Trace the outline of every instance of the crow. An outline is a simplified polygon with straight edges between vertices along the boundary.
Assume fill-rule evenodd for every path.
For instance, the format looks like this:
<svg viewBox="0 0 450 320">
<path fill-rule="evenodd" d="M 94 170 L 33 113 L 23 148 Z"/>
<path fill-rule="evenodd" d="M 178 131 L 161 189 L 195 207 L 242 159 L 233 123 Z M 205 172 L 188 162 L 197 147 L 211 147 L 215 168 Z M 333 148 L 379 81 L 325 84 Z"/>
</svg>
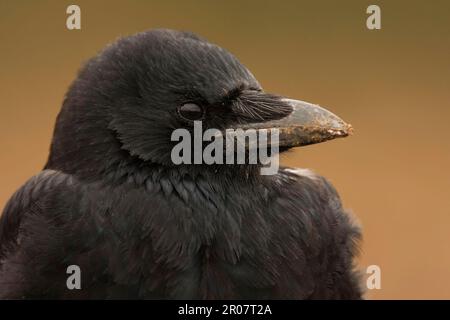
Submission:
<svg viewBox="0 0 450 320">
<path fill-rule="evenodd" d="M 361 236 L 359 227 L 342 207 L 338 194 L 326 179 L 306 169 L 281 168 L 274 175 L 261 175 L 262 164 L 174 164 L 170 154 L 176 142 L 170 139 L 174 129 L 184 128 L 190 132 L 195 122 L 200 121 L 204 129 L 213 128 L 219 130 L 252 128 L 256 130 L 275 128 L 279 130 L 279 153 L 292 148 L 347 136 L 351 133 L 351 126 L 329 111 L 316 105 L 265 92 L 250 71 L 229 52 L 192 33 L 163 29 L 156 29 L 125 37 L 108 46 L 85 64 L 68 90 L 56 122 L 48 160 L 43 170 L 23 185 L 8 201 L 0 220 L 0 298 L 7 299 L 361 299 L 363 294 L 355 261 Z M 69 266 L 79 267 L 80 285 L 77 289 L 68 287 Z"/>
</svg>

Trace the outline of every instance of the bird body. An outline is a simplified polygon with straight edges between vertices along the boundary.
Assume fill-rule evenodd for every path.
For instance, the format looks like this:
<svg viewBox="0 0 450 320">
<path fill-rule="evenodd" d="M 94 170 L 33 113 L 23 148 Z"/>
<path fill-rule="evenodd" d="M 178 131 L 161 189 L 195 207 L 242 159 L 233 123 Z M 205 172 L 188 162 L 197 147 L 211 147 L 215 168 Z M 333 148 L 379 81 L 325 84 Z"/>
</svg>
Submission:
<svg viewBox="0 0 450 320">
<path fill-rule="evenodd" d="M 224 128 L 234 124 L 284 121 L 293 111 L 275 96 L 264 94 L 251 74 L 224 50 L 190 34 L 164 30 L 156 30 L 121 40 L 88 63 L 70 89 L 57 121 L 49 160 L 44 170 L 24 184 L 10 199 L 0 220 L 0 298 L 163 299 L 359 299 L 362 295 L 353 261 L 360 235 L 359 229 L 342 208 L 339 196 L 327 180 L 309 171 L 281 168 L 276 175 L 259 175 L 259 165 L 170 165 L 170 130 L 190 124 L 170 107 L 193 101 L 203 106 L 203 122 L 210 127 Z M 81 290 L 68 290 L 66 268 L 71 265 L 79 266 L 81 273 Z M 254 119 L 258 106 L 250 101 L 263 101 L 264 105 L 274 105 L 271 117 Z M 197 59 L 206 62 L 205 70 L 198 70 Z M 256 108 L 244 116 L 246 108 Z"/>
</svg>

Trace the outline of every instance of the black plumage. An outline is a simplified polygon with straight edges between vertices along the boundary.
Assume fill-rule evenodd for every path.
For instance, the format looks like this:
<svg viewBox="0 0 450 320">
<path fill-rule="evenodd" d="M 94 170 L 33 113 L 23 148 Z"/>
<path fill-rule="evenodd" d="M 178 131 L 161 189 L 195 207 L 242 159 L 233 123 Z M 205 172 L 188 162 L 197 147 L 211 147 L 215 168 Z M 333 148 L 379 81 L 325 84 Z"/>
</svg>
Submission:
<svg viewBox="0 0 450 320">
<path fill-rule="evenodd" d="M 353 262 L 360 233 L 342 207 L 336 191 L 325 179 L 308 171 L 283 168 L 276 175 L 264 176 L 259 173 L 260 165 L 173 165 L 169 156 L 174 143 L 169 140 L 173 129 L 192 126 L 177 111 L 179 106 L 188 102 L 202 106 L 204 128 L 257 127 L 261 122 L 267 126 L 288 119 L 291 127 L 296 107 L 280 97 L 265 93 L 251 73 L 230 53 L 190 33 L 165 30 L 153 30 L 122 39 L 104 50 L 85 65 L 69 90 L 57 119 L 49 158 L 44 170 L 32 178 L 13 195 L 5 208 L 0 221 L 0 298 L 102 298 L 311 299 L 360 299 L 361 293 Z M 281 150 L 294 146 L 318 142 L 346 135 L 348 128 L 330 115 L 330 123 L 306 119 L 313 124 L 309 127 L 304 123 L 285 133 L 287 141 Z M 69 290 L 66 286 L 68 265 L 79 265 L 82 271 L 82 290 Z"/>
</svg>

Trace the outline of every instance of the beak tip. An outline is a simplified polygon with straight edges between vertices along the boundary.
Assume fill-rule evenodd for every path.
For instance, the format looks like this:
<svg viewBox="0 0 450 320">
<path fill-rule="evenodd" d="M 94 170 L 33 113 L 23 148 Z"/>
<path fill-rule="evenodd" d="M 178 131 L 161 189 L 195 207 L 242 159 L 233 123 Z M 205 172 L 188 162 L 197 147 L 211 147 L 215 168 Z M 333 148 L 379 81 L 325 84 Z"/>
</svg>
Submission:
<svg viewBox="0 0 450 320">
<path fill-rule="evenodd" d="M 349 124 L 345 123 L 338 128 L 328 129 L 328 134 L 332 135 L 331 136 L 331 138 L 336 138 L 345 137 L 353 135 L 354 131 L 353 126 Z"/>
<path fill-rule="evenodd" d="M 344 131 L 346 134 L 346 136 L 350 136 L 354 134 L 354 129 L 352 125 L 350 124 L 346 124 L 346 127 Z"/>
<path fill-rule="evenodd" d="M 354 129 L 352 125 L 350 124 L 348 124 L 347 127 L 347 131 L 348 135 L 353 135 L 354 133 Z"/>
</svg>

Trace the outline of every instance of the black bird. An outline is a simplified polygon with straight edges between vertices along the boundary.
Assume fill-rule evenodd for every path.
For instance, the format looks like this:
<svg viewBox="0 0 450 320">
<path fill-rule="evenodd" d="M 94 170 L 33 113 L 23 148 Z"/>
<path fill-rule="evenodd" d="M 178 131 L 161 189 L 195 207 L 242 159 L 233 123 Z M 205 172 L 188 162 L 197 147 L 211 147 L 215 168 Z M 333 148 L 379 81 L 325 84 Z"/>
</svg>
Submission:
<svg viewBox="0 0 450 320">
<path fill-rule="evenodd" d="M 191 33 L 168 30 L 154 30 L 121 39 L 87 62 L 68 91 L 56 122 L 49 158 L 44 170 L 25 183 L 7 203 L 0 221 L 0 298 L 110 299 L 114 298 L 203 299 L 361 299 L 362 293 L 353 263 L 361 233 L 342 207 L 338 194 L 327 180 L 304 169 L 281 168 L 276 175 L 260 175 L 261 164 L 213 165 L 174 164 L 171 159 L 171 134 L 176 127 L 192 130 L 193 120 L 202 121 L 203 129 L 254 128 L 280 128 L 280 151 L 349 135 L 351 127 L 330 112 L 315 105 L 266 93 L 251 73 L 229 52 Z M 81 290 L 67 288 L 67 268 L 71 265 L 79 266 L 81 273 Z"/>
</svg>

